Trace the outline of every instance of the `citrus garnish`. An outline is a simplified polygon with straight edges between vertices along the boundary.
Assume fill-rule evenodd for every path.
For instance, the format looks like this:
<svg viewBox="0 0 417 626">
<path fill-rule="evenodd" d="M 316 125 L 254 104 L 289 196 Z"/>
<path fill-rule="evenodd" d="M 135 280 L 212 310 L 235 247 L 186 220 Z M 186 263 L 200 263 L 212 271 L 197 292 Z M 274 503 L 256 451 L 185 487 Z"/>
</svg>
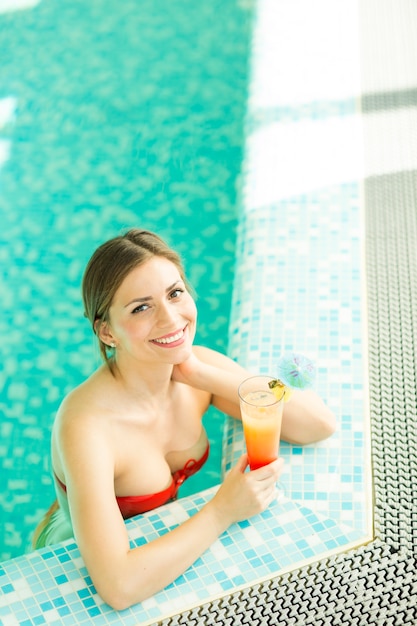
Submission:
<svg viewBox="0 0 417 626">
<path fill-rule="evenodd" d="M 292 390 L 278 379 L 274 379 L 268 383 L 268 385 L 278 400 L 284 399 L 284 402 L 288 402 L 292 394 Z"/>
</svg>

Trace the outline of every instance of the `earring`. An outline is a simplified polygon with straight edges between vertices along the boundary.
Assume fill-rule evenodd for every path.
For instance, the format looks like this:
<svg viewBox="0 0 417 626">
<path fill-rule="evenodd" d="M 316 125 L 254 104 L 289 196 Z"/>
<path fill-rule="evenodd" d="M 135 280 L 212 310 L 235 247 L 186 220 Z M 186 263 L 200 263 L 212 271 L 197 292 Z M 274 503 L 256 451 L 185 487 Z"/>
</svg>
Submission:
<svg viewBox="0 0 417 626">
<path fill-rule="evenodd" d="M 111 348 L 115 348 L 116 346 L 116 345 L 113 341 L 110 345 Z"/>
</svg>

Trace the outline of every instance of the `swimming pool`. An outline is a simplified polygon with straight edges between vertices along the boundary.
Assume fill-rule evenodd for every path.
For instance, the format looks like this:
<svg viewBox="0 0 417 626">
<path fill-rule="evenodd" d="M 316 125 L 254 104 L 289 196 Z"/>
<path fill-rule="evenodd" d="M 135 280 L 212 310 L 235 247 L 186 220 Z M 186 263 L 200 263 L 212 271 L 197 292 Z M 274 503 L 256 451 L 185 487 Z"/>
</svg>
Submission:
<svg viewBox="0 0 417 626">
<path fill-rule="evenodd" d="M 0 447 L 0 560 L 12 558 L 27 550 L 32 530 L 54 496 L 49 463 L 49 437 L 54 415 L 62 397 L 94 369 L 100 358 L 91 332 L 82 314 L 79 286 L 85 262 L 98 244 L 132 225 L 156 230 L 182 254 L 190 280 L 197 292 L 200 324 L 197 340 L 226 352 L 237 217 L 237 182 L 241 166 L 247 78 L 247 63 L 251 17 L 250 3 L 234 0 L 195 3 L 191 0 L 170 0 L 137 2 L 57 0 L 43 0 L 27 10 L 0 13 L 2 60 L 0 71 L 0 239 L 2 313 L 0 327 L 2 341 Z M 222 416 L 214 410 L 205 422 L 213 448 L 206 468 L 184 488 L 184 494 L 219 482 Z"/>
<path fill-rule="evenodd" d="M 320 385 L 341 417 L 339 434 L 316 448 L 320 459 L 328 446 L 327 469 L 340 483 L 317 471 L 313 450 L 285 446 L 285 453 L 292 453 L 291 468 L 282 487 L 291 497 L 272 523 L 269 509 L 260 519 L 230 529 L 194 566 L 157 597 L 121 616 L 103 605 L 93 588 L 74 541 L 7 562 L 0 569 L 3 576 L 2 618 L 11 626 L 17 623 L 135 623 L 146 613 L 151 622 L 165 614 L 164 624 L 241 621 L 262 624 L 276 614 L 285 622 L 317 622 L 352 624 L 352 620 L 415 623 L 415 511 L 412 500 L 416 443 L 413 419 L 416 399 L 412 337 L 415 283 L 415 151 L 410 143 L 415 125 L 415 59 L 412 34 L 416 5 L 393 6 L 392 2 L 347 3 L 291 4 L 274 0 L 262 0 L 261 45 L 254 48 L 262 71 L 252 102 L 259 106 L 259 95 L 285 97 L 289 105 L 270 108 L 254 119 L 282 133 L 264 133 L 263 148 L 273 147 L 285 169 L 269 188 L 255 183 L 266 173 L 266 183 L 273 169 L 249 166 L 251 201 L 239 218 L 241 266 L 237 261 L 235 310 L 231 312 L 233 349 L 246 359 L 268 369 L 280 338 L 269 330 L 281 328 L 300 345 L 300 339 L 310 349 L 320 348 Z M 374 502 L 368 497 L 375 524 L 373 541 L 352 551 L 335 531 L 337 518 L 350 526 L 363 491 L 358 487 L 366 474 L 375 479 Z M 144 533 L 162 532 L 184 519 L 183 504 L 191 514 L 203 503 L 200 493 L 127 523 L 132 541 L 142 543 Z M 366 417 L 366 379 L 361 379 L 359 365 L 366 357 L 366 337 L 358 327 L 369 310 L 370 399 L 373 456 L 358 458 L 364 444 L 362 415 Z M 293 317 L 280 287 L 283 267 L 287 276 L 303 275 L 307 282 L 286 281 L 301 316 L 308 311 L 299 304 L 308 301 L 319 308 L 300 325 Z M 359 67 L 354 54 L 360 26 L 362 30 L 361 70 L 364 80 L 361 102 L 335 98 L 341 91 L 349 95 Z M 369 308 L 359 306 L 358 289 L 364 274 L 359 264 L 358 242 L 366 243 Z M 270 219 L 281 222 L 271 229 L 253 201 L 267 190 L 274 193 Z M 320 261 L 316 277 L 310 264 L 290 262 L 296 257 L 305 258 L 305 237 L 310 235 Z M 239 277 L 250 272 L 250 287 L 264 285 L 265 310 L 247 287 L 240 300 Z M 307 107 L 299 97 L 318 87 L 331 90 L 324 99 L 310 99 Z M 296 198 L 277 197 L 297 180 L 304 186 Z M 333 183 L 328 189 L 303 188 L 330 175 Z M 317 478 L 331 496 L 337 486 L 336 500 L 312 489 Z M 357 122 L 364 122 L 366 142 L 358 144 Z M 366 177 L 363 196 L 354 183 L 358 174 Z M 250 146 L 263 128 L 258 124 L 248 136 Z M 291 238 L 281 239 L 281 229 L 290 226 Z M 350 457 L 354 476 L 344 470 Z M 338 446 L 342 453 L 336 466 L 334 452 Z M 267 531 L 274 536 L 271 545 L 264 541 Z M 278 142 L 285 130 L 290 143 Z M 366 150 L 363 164 L 360 158 L 360 145 Z M 325 334 L 314 332 L 316 321 Z M 276 93 L 270 86 L 286 85 Z M 404 54 L 398 54 L 399 35 Z M 294 49 L 302 58 L 286 53 Z M 325 510 L 332 518 L 323 521 Z M 328 128 L 327 134 L 312 132 Z M 267 290 L 272 283 L 280 288 Z"/>
</svg>

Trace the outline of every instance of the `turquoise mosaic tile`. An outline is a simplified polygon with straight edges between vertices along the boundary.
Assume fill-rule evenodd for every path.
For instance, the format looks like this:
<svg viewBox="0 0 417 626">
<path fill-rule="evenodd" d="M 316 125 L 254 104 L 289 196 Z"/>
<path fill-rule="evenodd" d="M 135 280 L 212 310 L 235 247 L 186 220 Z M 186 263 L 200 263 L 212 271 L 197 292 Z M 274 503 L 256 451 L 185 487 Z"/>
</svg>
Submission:
<svg viewBox="0 0 417 626">
<path fill-rule="evenodd" d="M 303 447 L 282 443 L 280 451 L 287 464 L 281 481 L 287 496 L 341 522 L 351 524 L 353 528 L 369 532 L 370 516 L 369 426 L 367 411 L 366 349 L 363 270 L 360 190 L 358 184 L 350 184 L 280 202 L 270 207 L 248 212 L 239 225 L 239 245 L 230 336 L 230 352 L 240 363 L 245 363 L 249 369 L 274 375 L 274 364 L 281 353 L 292 350 L 305 353 L 316 361 L 318 368 L 316 388 L 336 414 L 338 427 L 335 435 L 322 443 Z M 224 470 L 228 470 L 244 449 L 243 431 L 240 423 L 228 418 L 225 433 Z"/>
<path fill-rule="evenodd" d="M 80 285 L 84 265 L 98 243 L 136 225 L 158 231 L 182 254 L 190 282 L 198 295 L 199 318 L 197 341 L 226 352 L 237 220 L 236 185 L 243 154 L 251 12 L 231 0 L 197 3 L 187 0 L 105 1 L 50 0 L 7 2 L 0 0 L 0 222 L 1 359 L 0 377 L 0 560 L 17 556 L 29 549 L 31 533 L 55 497 L 49 460 L 51 427 L 60 400 L 94 370 L 100 359 L 91 330 L 83 316 Z M 212 409 L 205 421 L 211 444 L 210 458 L 200 473 L 185 484 L 182 493 L 191 493 L 219 482 L 223 415 Z"/>
<path fill-rule="evenodd" d="M 151 598 L 125 611 L 117 612 L 104 603 L 97 594 L 74 542 L 70 540 L 58 546 L 44 549 L 2 564 L 0 568 L 0 623 L 4 626 L 35 624 L 61 625 L 80 624 L 151 624 L 160 619 L 231 591 L 246 586 L 254 580 L 265 580 L 278 571 L 283 571 L 323 554 L 332 552 L 358 539 L 359 533 L 305 507 L 301 507 L 285 497 L 280 497 L 267 511 L 251 520 L 235 524 L 214 543 L 192 567 L 165 589 Z M 197 496 L 193 495 L 127 522 L 127 527 L 132 547 L 174 528 L 211 498 L 216 488 L 213 487 Z"/>
<path fill-rule="evenodd" d="M 251 371 L 274 375 L 275 364 L 282 353 L 292 351 L 304 353 L 316 362 L 318 369 L 316 389 L 336 414 L 338 428 L 336 434 L 324 442 L 303 447 L 282 443 L 281 453 L 286 462 L 280 485 L 287 498 L 357 531 L 366 542 L 372 535 L 372 496 L 367 372 L 366 299 L 362 181 L 363 148 L 359 107 L 360 82 L 357 41 L 357 16 L 354 4 L 346 2 L 337 10 L 327 5 L 325 25 L 314 6 L 304 2 L 302 7 L 260 0 L 254 37 L 253 74 L 248 109 L 248 118 L 242 199 L 243 211 L 239 221 L 236 266 L 230 330 L 229 353 Z M 224 436 L 223 471 L 227 471 L 245 448 L 241 424 L 228 418 Z M 331 40 L 335 44 L 333 61 L 329 64 L 325 50 L 317 42 L 321 33 L 327 46 Z M 286 24 L 297 25 L 290 35 Z"/>
</svg>

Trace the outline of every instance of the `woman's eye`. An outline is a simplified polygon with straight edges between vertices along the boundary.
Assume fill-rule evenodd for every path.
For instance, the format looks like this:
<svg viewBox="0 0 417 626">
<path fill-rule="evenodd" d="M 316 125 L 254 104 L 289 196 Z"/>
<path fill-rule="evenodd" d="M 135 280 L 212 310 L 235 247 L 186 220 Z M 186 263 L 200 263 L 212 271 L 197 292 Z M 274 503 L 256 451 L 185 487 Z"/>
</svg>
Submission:
<svg viewBox="0 0 417 626">
<path fill-rule="evenodd" d="M 170 294 L 171 299 L 180 297 L 184 290 L 182 289 L 176 288 L 178 289 L 173 290 Z"/>
<path fill-rule="evenodd" d="M 132 310 L 132 314 L 139 313 L 145 311 L 149 308 L 149 305 L 145 304 L 142 304 L 136 307 Z"/>
</svg>

